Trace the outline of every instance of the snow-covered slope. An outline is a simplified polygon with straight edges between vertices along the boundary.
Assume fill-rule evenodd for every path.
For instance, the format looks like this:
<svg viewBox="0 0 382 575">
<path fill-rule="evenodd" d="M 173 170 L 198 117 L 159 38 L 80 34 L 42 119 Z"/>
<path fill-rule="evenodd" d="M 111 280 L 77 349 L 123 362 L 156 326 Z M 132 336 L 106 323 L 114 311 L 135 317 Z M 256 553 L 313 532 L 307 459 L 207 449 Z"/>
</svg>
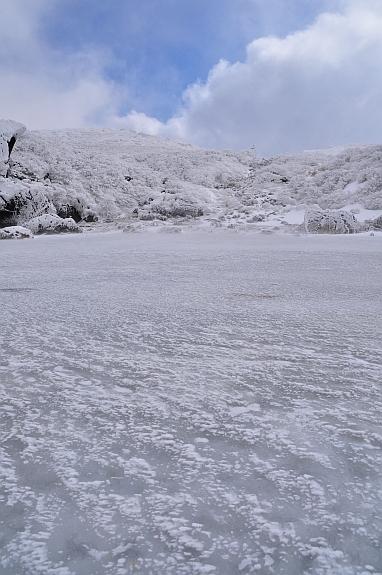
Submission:
<svg viewBox="0 0 382 575">
<path fill-rule="evenodd" d="M 204 226 L 247 228 L 285 226 L 302 223 L 305 210 L 308 206 L 317 205 L 323 209 L 348 207 L 356 213 L 366 208 L 362 219 L 377 217 L 382 211 L 382 145 L 352 146 L 307 152 L 296 155 L 281 155 L 272 159 L 256 158 L 250 150 L 241 152 L 204 150 L 189 144 L 123 130 L 98 129 L 27 132 L 19 138 L 12 154 L 10 180 L 21 183 L 28 188 L 33 197 L 47 198 L 49 205 L 41 199 L 40 205 L 28 217 L 49 211 L 65 217 L 88 220 L 123 225 L 131 220 L 142 220 L 146 223 L 155 220 L 195 221 Z"/>
</svg>

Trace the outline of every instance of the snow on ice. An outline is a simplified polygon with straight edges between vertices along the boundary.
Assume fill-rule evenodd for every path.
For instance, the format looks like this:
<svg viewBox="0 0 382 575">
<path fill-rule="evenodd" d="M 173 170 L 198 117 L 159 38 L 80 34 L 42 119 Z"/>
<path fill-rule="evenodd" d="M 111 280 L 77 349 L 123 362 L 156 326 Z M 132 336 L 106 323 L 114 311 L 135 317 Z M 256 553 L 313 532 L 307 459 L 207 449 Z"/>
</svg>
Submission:
<svg viewBox="0 0 382 575">
<path fill-rule="evenodd" d="M 205 151 L 182 143 L 122 131 L 76 130 L 23 134 L 12 151 L 9 175 L 0 181 L 0 213 L 15 225 L 0 228 L 1 234 L 23 235 L 22 223 L 72 221 L 71 225 L 92 233 L 36 236 L 33 241 L 0 242 L 0 393 L 0 571 L 6 575 L 249 575 L 381 575 L 382 567 L 381 305 L 381 146 L 350 147 L 265 160 L 243 153 Z M 364 234 L 304 234 L 304 214 L 308 211 L 341 225 L 357 220 Z"/>
</svg>

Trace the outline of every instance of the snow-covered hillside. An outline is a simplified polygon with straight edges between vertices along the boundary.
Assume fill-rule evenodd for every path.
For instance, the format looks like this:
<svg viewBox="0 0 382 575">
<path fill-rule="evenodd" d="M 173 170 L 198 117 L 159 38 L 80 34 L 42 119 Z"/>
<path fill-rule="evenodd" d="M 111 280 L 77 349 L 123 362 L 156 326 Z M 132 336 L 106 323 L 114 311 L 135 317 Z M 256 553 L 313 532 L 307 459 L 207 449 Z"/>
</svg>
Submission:
<svg viewBox="0 0 382 575">
<path fill-rule="evenodd" d="M 13 186 L 15 193 L 27 198 L 28 208 L 23 207 L 12 223 L 22 225 L 31 218 L 47 212 L 87 223 L 89 227 L 104 225 L 123 227 L 139 220 L 142 228 L 150 226 L 153 220 L 182 223 L 192 222 L 200 226 L 252 229 L 279 227 L 286 229 L 302 223 L 306 207 L 317 206 L 323 209 L 346 208 L 356 214 L 359 221 L 372 220 L 382 213 L 382 145 L 349 146 L 294 155 L 281 155 L 273 159 L 256 158 L 252 151 L 239 152 L 206 150 L 185 143 L 123 130 L 99 129 L 41 131 L 27 132 L 18 139 L 9 162 L 8 177 L 0 182 L 0 203 L 3 190 Z"/>
</svg>

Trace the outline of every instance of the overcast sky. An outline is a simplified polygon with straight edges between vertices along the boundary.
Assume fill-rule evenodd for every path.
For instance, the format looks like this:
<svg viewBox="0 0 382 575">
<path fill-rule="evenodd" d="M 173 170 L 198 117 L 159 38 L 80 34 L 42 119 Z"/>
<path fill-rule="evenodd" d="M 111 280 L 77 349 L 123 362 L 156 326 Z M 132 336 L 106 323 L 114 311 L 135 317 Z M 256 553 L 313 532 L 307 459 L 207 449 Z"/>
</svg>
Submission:
<svg viewBox="0 0 382 575">
<path fill-rule="evenodd" d="M 255 143 L 259 154 L 266 156 L 348 143 L 376 143 L 382 141 L 382 0 L 144 0 L 0 0 L 0 117 L 22 121 L 29 129 L 100 126 L 125 128 L 189 141 L 202 146 L 216 148 L 249 149 Z"/>
</svg>

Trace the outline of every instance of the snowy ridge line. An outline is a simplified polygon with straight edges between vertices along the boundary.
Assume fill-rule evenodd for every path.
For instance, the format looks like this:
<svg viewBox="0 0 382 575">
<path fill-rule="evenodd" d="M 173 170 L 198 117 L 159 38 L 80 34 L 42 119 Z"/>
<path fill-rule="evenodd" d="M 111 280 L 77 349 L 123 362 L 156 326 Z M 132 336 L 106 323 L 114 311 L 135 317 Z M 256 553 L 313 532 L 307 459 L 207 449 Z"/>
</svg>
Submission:
<svg viewBox="0 0 382 575">
<path fill-rule="evenodd" d="M 252 151 L 241 152 L 206 150 L 186 143 L 129 131 L 104 128 L 27 132 L 18 138 L 9 161 L 8 178 L 0 178 L 0 227 L 25 224 L 28 220 L 48 213 L 65 219 L 71 218 L 85 229 L 127 227 L 127 231 L 143 231 L 153 223 L 163 222 L 163 226 L 192 223 L 204 227 L 270 231 L 274 229 L 293 230 L 303 224 L 305 210 L 309 208 L 332 209 L 350 209 L 359 222 L 372 221 L 382 214 L 382 145 L 343 146 L 326 150 L 308 151 L 301 154 L 285 154 L 269 159 L 255 157 Z M 363 211 L 363 219 L 356 216 Z M 356 231 L 367 229 L 366 225 Z"/>
</svg>

